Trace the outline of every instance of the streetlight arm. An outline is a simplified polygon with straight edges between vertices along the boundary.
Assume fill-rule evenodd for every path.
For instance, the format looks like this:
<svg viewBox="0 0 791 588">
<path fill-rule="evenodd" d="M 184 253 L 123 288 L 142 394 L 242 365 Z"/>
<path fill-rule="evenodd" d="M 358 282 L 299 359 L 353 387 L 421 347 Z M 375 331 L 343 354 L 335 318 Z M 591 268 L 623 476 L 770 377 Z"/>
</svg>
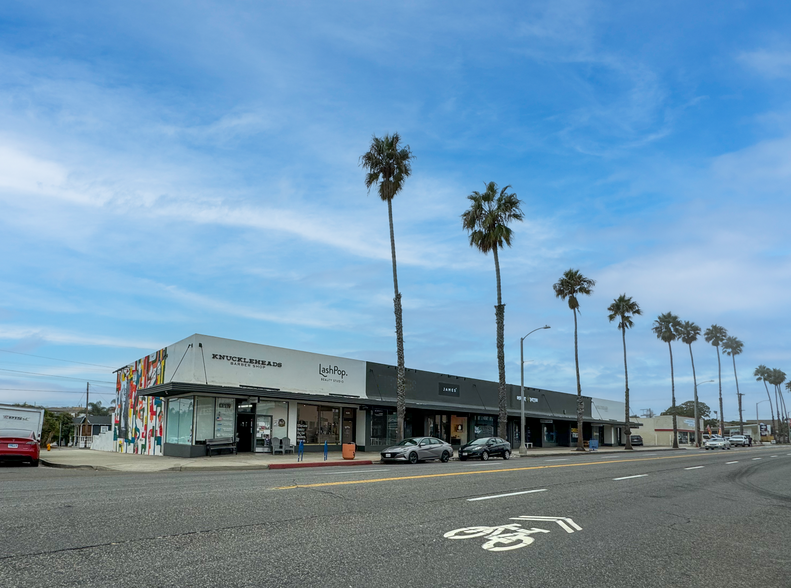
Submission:
<svg viewBox="0 0 791 588">
<path fill-rule="evenodd" d="M 524 380 L 524 355 L 523 348 L 524 340 L 535 331 L 552 328 L 546 324 L 545 326 L 537 328 L 531 331 L 526 335 L 520 339 L 520 357 L 521 379 L 521 394 L 520 398 L 521 402 L 520 437 L 520 455 L 524 456 L 527 452 L 525 441 L 525 403 Z"/>
</svg>

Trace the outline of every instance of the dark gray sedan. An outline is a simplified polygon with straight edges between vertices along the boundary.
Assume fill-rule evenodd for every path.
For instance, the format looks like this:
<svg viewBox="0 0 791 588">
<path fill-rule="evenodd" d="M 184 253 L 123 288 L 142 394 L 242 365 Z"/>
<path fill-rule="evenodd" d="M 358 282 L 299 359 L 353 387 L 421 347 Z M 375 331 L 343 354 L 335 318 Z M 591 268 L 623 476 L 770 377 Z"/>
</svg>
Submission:
<svg viewBox="0 0 791 588">
<path fill-rule="evenodd" d="M 484 437 L 475 440 L 461 447 L 459 453 L 459 458 L 462 462 L 468 459 L 480 459 L 485 461 L 494 456 L 500 456 L 507 460 L 511 457 L 511 446 L 509 442 L 499 437 Z"/>
<path fill-rule="evenodd" d="M 381 457 L 382 461 L 402 462 L 417 463 L 418 461 L 433 460 L 438 460 L 444 462 L 448 462 L 453 455 L 453 449 L 450 444 L 440 439 L 432 437 L 411 437 L 403 440 L 396 445 L 389 447 L 381 452 Z"/>
</svg>

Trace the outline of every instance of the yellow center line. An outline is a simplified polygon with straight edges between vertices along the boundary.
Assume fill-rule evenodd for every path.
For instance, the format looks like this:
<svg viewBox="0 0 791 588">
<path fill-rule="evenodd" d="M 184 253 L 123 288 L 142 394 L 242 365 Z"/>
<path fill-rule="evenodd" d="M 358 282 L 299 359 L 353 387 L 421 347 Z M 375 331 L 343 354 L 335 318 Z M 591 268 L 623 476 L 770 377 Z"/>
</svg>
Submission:
<svg viewBox="0 0 791 588">
<path fill-rule="evenodd" d="M 604 461 L 563 464 L 543 465 L 491 470 L 478 470 L 472 471 L 392 477 L 363 480 L 356 480 L 284 486 L 273 488 L 275 490 L 286 490 L 302 488 L 311 488 L 333 486 L 365 484 L 398 481 L 472 475 L 487 474 L 556 468 L 605 465 L 611 465 L 615 463 L 637 462 L 689 458 L 700 458 L 706 456 L 712 457 L 716 454 L 693 454 L 661 457 L 622 459 L 615 461 Z"/>
</svg>

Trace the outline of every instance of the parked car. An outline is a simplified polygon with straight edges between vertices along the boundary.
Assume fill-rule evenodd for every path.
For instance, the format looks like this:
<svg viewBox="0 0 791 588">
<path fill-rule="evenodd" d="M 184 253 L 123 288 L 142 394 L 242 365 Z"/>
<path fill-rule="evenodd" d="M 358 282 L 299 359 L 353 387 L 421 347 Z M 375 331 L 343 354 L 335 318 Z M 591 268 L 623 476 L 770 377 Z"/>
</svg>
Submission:
<svg viewBox="0 0 791 588">
<path fill-rule="evenodd" d="M 0 461 L 15 461 L 28 462 L 34 467 L 39 466 L 40 449 L 35 432 L 30 430 L 22 429 L 0 429 Z"/>
<path fill-rule="evenodd" d="M 745 447 L 750 445 L 749 440 L 747 436 L 743 435 L 734 435 L 728 438 L 729 443 L 733 446 L 738 446 Z"/>
<path fill-rule="evenodd" d="M 484 437 L 475 440 L 461 447 L 459 451 L 459 458 L 462 462 L 468 459 L 480 459 L 485 461 L 492 457 L 500 456 L 507 460 L 511 455 L 511 443 L 498 437 Z"/>
<path fill-rule="evenodd" d="M 631 435 L 631 445 L 634 446 L 643 446 L 643 440 L 641 436 L 639 435 Z"/>
<path fill-rule="evenodd" d="M 704 447 L 706 450 L 713 449 L 730 449 L 731 445 L 727 439 L 720 437 L 712 437 L 704 443 Z"/>
<path fill-rule="evenodd" d="M 444 462 L 448 462 L 453 455 L 453 449 L 450 444 L 440 439 L 432 437 L 411 437 L 403 440 L 396 445 L 387 448 L 381 452 L 381 457 L 382 461 L 404 462 L 415 463 L 419 461 L 432 460 L 438 460 Z"/>
</svg>

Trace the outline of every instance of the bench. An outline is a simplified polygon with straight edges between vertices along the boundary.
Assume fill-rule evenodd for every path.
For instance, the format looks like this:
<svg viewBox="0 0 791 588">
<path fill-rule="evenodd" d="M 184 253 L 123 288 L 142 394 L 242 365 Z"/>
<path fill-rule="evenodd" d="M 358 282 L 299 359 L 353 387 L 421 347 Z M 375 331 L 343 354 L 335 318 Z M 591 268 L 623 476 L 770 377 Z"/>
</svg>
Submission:
<svg viewBox="0 0 791 588">
<path fill-rule="evenodd" d="M 217 438 L 213 439 L 208 439 L 205 441 L 207 454 L 210 458 L 212 451 L 221 451 L 225 449 L 231 450 L 235 455 L 237 452 L 236 443 L 234 439 L 230 438 Z"/>
</svg>

